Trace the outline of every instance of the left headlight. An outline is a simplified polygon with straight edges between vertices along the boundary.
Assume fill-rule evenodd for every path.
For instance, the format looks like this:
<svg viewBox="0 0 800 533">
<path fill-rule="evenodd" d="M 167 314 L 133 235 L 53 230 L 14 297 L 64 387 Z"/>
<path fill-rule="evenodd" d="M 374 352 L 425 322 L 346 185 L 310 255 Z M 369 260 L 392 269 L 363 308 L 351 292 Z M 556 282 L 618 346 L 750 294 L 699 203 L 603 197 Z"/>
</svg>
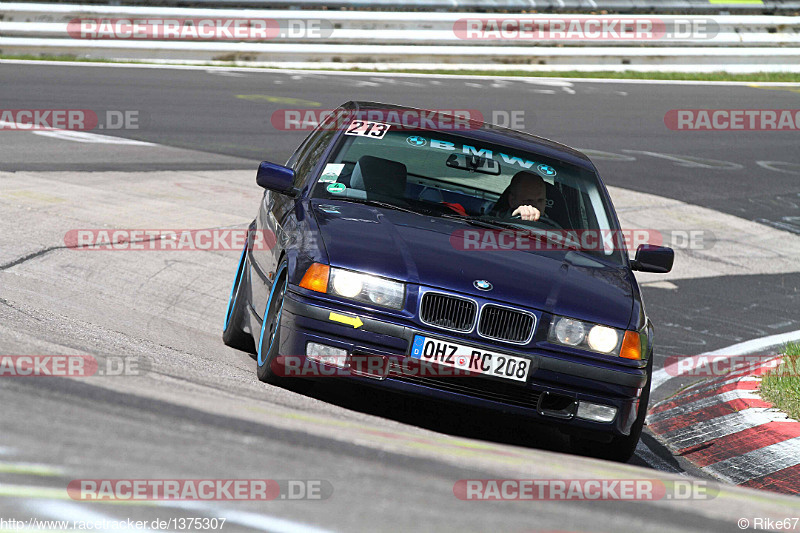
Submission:
<svg viewBox="0 0 800 533">
<path fill-rule="evenodd" d="M 301 287 L 366 303 L 399 310 L 403 308 L 405 296 L 405 287 L 404 283 L 350 270 L 336 268 L 314 263 L 309 268 L 300 284 Z"/>
<path fill-rule="evenodd" d="M 547 340 L 554 343 L 583 349 L 599 353 L 620 356 L 620 351 L 629 333 L 636 335 L 636 343 L 638 344 L 638 333 L 629 331 L 624 332 L 604 325 L 594 324 L 567 317 L 555 316 L 551 324 Z"/>
</svg>

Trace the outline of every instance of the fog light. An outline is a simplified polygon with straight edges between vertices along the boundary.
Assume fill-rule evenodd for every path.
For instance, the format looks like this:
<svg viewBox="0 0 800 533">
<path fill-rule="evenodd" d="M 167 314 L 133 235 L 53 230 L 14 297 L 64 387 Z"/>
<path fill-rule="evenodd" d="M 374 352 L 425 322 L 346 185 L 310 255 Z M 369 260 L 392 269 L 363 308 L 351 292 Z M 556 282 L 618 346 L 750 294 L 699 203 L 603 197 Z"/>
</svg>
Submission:
<svg viewBox="0 0 800 533">
<path fill-rule="evenodd" d="M 606 423 L 614 421 L 617 411 L 616 407 L 581 401 L 578 407 L 576 415 L 577 418 Z"/>
<path fill-rule="evenodd" d="M 339 368 L 345 368 L 347 364 L 347 350 L 327 345 L 314 342 L 308 342 L 306 348 L 306 356 L 310 359 L 328 365 L 335 366 Z"/>
</svg>

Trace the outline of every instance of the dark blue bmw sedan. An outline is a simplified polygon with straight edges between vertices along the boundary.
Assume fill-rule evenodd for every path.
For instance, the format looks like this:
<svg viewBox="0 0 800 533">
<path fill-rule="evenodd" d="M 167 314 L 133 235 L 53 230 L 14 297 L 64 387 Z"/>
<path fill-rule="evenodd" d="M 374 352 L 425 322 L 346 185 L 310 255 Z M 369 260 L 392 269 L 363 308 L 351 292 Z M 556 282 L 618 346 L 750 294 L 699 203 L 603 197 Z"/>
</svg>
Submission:
<svg viewBox="0 0 800 533">
<path fill-rule="evenodd" d="M 257 183 L 266 189 L 232 288 L 223 334 L 226 345 L 256 353 L 258 378 L 276 385 L 290 379 L 339 376 L 394 391 L 501 411 L 556 425 L 586 454 L 624 461 L 632 455 L 641 434 L 648 401 L 652 368 L 652 330 L 633 271 L 669 272 L 673 261 L 672 249 L 648 244 L 638 245 L 634 259 L 629 258 L 630 237 L 620 226 L 608 194 L 592 162 L 580 152 L 539 137 L 446 114 L 384 104 L 348 102 L 327 117 L 302 143 L 284 166 L 263 161 L 258 170 Z"/>
</svg>

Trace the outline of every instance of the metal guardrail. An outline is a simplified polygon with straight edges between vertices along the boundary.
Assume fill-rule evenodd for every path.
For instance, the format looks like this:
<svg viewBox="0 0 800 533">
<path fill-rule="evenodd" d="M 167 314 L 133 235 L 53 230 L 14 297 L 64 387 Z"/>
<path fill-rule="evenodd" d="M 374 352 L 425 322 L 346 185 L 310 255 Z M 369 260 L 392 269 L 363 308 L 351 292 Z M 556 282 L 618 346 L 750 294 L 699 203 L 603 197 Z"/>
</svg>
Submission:
<svg viewBox="0 0 800 533">
<path fill-rule="evenodd" d="M 454 29 L 460 21 L 486 17 L 472 13 L 438 13 L 363 11 L 201 9 L 195 8 L 19 3 L 0 4 L 0 53 L 7 55 L 66 55 L 103 59 L 154 60 L 181 62 L 239 62 L 269 66 L 277 65 L 298 67 L 437 68 L 493 70 L 644 70 L 753 72 L 758 71 L 800 71 L 800 17 L 759 15 L 717 16 L 713 17 L 660 15 L 655 19 L 669 26 L 677 21 L 706 23 L 716 30 L 702 38 L 694 37 L 645 40 L 560 40 L 556 39 L 480 40 L 465 39 Z M 74 38 L 74 20 L 99 19 L 268 19 L 278 26 L 294 21 L 322 23 L 329 30 L 323 34 L 277 35 L 261 42 L 228 40 L 178 40 L 86 39 Z M 573 15 L 569 19 L 593 20 L 598 17 Z M 497 14 L 491 17 L 515 17 Z"/>
</svg>

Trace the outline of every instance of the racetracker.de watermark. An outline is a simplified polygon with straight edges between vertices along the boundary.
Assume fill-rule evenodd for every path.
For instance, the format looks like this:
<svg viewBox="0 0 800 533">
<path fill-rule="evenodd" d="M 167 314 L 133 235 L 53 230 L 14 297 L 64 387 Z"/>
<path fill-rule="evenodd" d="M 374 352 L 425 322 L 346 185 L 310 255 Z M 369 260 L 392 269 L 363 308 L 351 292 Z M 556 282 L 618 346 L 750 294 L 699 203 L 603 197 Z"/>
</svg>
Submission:
<svg viewBox="0 0 800 533">
<path fill-rule="evenodd" d="M 484 115 L 480 110 L 472 109 L 404 110 L 382 109 L 361 109 L 356 111 L 337 109 L 278 109 L 272 113 L 270 120 L 273 127 L 281 131 L 310 131 L 318 126 L 325 130 L 349 130 L 358 126 L 354 122 L 370 122 L 390 125 L 391 130 L 413 131 L 428 130 L 462 131 L 481 128 L 484 121 Z M 520 112 L 505 112 L 497 111 L 492 113 L 492 118 L 503 122 L 514 123 L 517 128 L 521 119 Z"/>
<path fill-rule="evenodd" d="M 680 131 L 800 131 L 800 109 L 674 109 L 667 112 L 664 117 L 664 123 L 671 130 Z"/>
<path fill-rule="evenodd" d="M 714 235 L 704 230 L 676 230 L 664 231 L 648 229 L 598 230 L 515 229 L 458 229 L 451 234 L 450 241 L 452 248 L 461 251 L 506 251 L 511 250 L 534 251 L 565 251 L 574 250 L 599 252 L 620 251 L 634 251 L 641 245 L 670 246 L 674 248 L 694 250 L 705 250 L 711 248 L 715 242 Z"/>
<path fill-rule="evenodd" d="M 147 123 L 147 117 L 138 110 L 107 110 L 98 112 L 90 109 L 0 109 L 0 131 L 56 131 L 60 130 L 79 131 L 102 130 L 137 130 Z"/>
<path fill-rule="evenodd" d="M 498 40 L 567 41 L 639 41 L 700 40 L 713 39 L 719 32 L 719 25 L 715 20 L 707 18 L 666 18 L 635 16 L 582 16 L 562 17 L 540 16 L 518 16 L 496 17 L 478 16 L 460 19 L 453 24 L 453 31 L 456 37 L 463 40 L 491 41 Z"/>
<path fill-rule="evenodd" d="M 107 39 L 120 40 L 208 40 L 263 41 L 279 39 L 321 39 L 331 37 L 334 27 L 330 20 L 305 18 L 289 19 L 208 17 L 200 18 L 169 18 L 149 17 L 147 18 L 73 18 L 67 25 L 67 34 L 74 39 L 84 39 L 99 40 Z"/>
<path fill-rule="evenodd" d="M 487 374 L 503 377 L 522 377 L 537 370 L 539 360 L 524 358 L 515 361 L 508 360 L 498 369 L 497 358 L 502 362 L 505 358 L 500 354 L 495 354 L 479 351 L 460 351 L 456 353 L 421 353 L 420 358 L 390 355 L 365 354 L 300 356 L 288 355 L 281 355 L 274 358 L 269 366 L 272 372 L 281 377 L 308 378 L 361 376 L 383 378 L 392 375 L 445 378 L 472 377 Z"/>
<path fill-rule="evenodd" d="M 276 245 L 278 237 L 270 230 L 212 228 L 214 229 L 74 229 L 67 232 L 64 237 L 64 244 L 69 250 L 91 251 L 241 251 L 246 243 L 251 250 L 272 250 Z M 296 245 L 301 236 L 293 233 L 280 233 L 281 243 L 285 246 Z"/>
<path fill-rule="evenodd" d="M 70 481 L 67 487 L 68 496 L 73 500 L 90 501 L 212 501 L 219 500 L 242 501 L 302 500 L 325 500 L 333 495 L 333 486 L 329 481 L 318 479 L 301 479 L 285 480 L 263 479 L 79 479 Z"/>
<path fill-rule="evenodd" d="M 699 355 L 695 356 L 670 356 L 666 358 L 664 368 L 667 374 L 673 376 L 714 377 L 727 375 L 740 372 L 747 372 L 759 369 L 768 370 L 774 375 L 795 377 L 800 376 L 800 366 L 792 358 L 783 358 L 773 355 L 743 355 L 737 356 L 715 355 Z"/>
<path fill-rule="evenodd" d="M 709 500 L 718 496 L 719 490 L 715 483 L 699 480 L 618 479 L 461 479 L 454 484 L 453 493 L 457 499 L 472 501 L 584 501 L 588 500 L 625 501 L 693 500 Z"/>
<path fill-rule="evenodd" d="M 139 356 L 107 356 L 97 357 L 89 355 L 0 355 L 0 377 L 68 377 L 78 378 L 93 377 L 138 376 L 146 373 L 148 366 L 148 361 Z"/>
</svg>

